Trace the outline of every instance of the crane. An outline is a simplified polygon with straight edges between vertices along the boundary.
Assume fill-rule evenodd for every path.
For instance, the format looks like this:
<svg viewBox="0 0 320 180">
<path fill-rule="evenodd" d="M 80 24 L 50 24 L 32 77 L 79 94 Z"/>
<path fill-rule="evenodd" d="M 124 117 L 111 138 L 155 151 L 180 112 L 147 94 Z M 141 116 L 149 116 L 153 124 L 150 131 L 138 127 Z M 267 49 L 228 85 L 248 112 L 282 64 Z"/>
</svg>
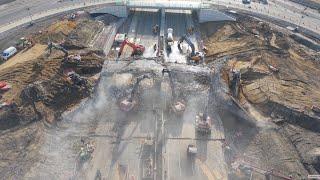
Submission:
<svg viewBox="0 0 320 180">
<path fill-rule="evenodd" d="M 138 103 L 135 96 L 138 88 L 141 81 L 146 78 L 150 78 L 150 75 L 148 74 L 144 74 L 144 75 L 137 77 L 136 81 L 131 92 L 129 96 L 122 100 L 121 101 L 119 104 L 121 110 L 127 112 L 131 111 L 135 106 Z"/>
<path fill-rule="evenodd" d="M 175 113 L 179 115 L 180 115 L 184 112 L 186 107 L 185 108 L 185 104 L 181 101 L 179 101 L 176 95 L 175 91 L 175 87 L 173 82 L 172 75 L 170 70 L 166 68 L 165 67 L 162 71 L 162 75 L 163 77 L 165 73 L 167 73 L 169 77 L 170 85 L 172 92 L 172 108 Z"/>
<path fill-rule="evenodd" d="M 142 55 L 145 50 L 145 47 L 141 45 L 136 44 L 131 42 L 127 39 L 125 39 L 122 43 L 120 47 L 120 49 L 118 53 L 118 57 L 120 57 L 122 53 L 124 48 L 126 45 L 130 46 L 133 50 L 131 54 L 131 56 L 140 55 Z"/>
<path fill-rule="evenodd" d="M 184 35 L 179 39 L 178 44 L 178 48 L 180 52 L 182 52 L 181 43 L 184 41 L 190 46 L 192 51 L 191 52 L 189 56 L 189 61 L 190 59 L 192 60 L 196 63 L 198 63 L 202 60 L 204 55 L 203 54 L 199 52 L 195 52 L 195 47 L 194 45 L 188 37 L 187 35 Z"/>
</svg>

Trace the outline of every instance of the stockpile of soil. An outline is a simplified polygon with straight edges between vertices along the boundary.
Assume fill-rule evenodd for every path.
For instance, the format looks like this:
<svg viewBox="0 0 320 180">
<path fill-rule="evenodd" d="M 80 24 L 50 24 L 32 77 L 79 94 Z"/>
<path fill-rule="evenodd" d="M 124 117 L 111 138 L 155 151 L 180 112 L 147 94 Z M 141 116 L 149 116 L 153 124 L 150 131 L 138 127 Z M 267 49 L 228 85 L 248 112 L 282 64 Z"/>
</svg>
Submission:
<svg viewBox="0 0 320 180">
<path fill-rule="evenodd" d="M 52 58 L 41 57 L 16 66 L 12 69 L 6 69 L 0 72 L 1 77 L 0 80 L 5 80 L 12 85 L 12 90 L 11 90 L 4 94 L 3 98 L 16 104 L 16 106 L 2 109 L 0 119 L 0 125 L 1 129 L 5 129 L 39 120 L 43 118 L 49 122 L 53 122 L 55 118 L 58 118 L 62 112 L 76 104 L 82 99 L 90 95 L 90 93 L 95 84 L 94 79 L 90 78 L 100 71 L 102 69 L 103 59 L 95 56 L 82 57 L 81 63 L 79 66 L 64 64 L 62 66 L 62 57 Z M 87 82 L 85 86 L 81 87 L 74 86 L 71 82 L 68 81 L 66 76 L 63 72 L 67 68 L 71 68 L 80 75 L 87 77 Z"/>
<path fill-rule="evenodd" d="M 104 62 L 103 51 L 89 48 L 89 44 L 94 38 L 95 34 L 99 32 L 103 27 L 101 23 L 93 20 L 80 18 L 72 21 L 67 20 L 57 21 L 42 31 L 33 35 L 32 38 L 35 43 L 33 47 L 18 54 L 0 67 L 0 81 L 5 81 L 12 86 L 10 90 L 6 92 L 2 92 L 0 102 L 8 102 L 12 105 L 0 108 L 0 147 L 2 151 L 1 155 L 0 172 L 4 179 L 21 178 L 34 162 L 39 160 L 38 154 L 42 139 L 41 138 L 45 130 L 44 125 L 52 125 L 60 118 L 62 113 L 78 104 L 81 100 L 90 96 L 98 80 Z M 81 61 L 73 59 L 64 59 L 64 53 L 52 48 L 52 53 L 48 56 L 47 43 L 51 41 L 67 49 L 69 55 L 81 55 Z M 72 79 L 67 73 L 74 72 L 81 78 L 80 83 Z"/>
</svg>

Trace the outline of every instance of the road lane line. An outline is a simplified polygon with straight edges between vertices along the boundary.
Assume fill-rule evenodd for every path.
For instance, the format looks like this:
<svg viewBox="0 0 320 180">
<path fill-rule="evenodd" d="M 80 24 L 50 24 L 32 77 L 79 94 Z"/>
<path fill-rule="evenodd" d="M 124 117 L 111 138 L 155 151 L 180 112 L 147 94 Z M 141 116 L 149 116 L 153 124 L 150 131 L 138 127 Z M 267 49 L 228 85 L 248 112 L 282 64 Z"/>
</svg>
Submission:
<svg viewBox="0 0 320 180">
<path fill-rule="evenodd" d="M 182 176 L 182 172 L 181 163 L 181 152 L 179 150 L 179 166 L 180 176 Z M 180 147 L 180 142 L 179 145 Z"/>
</svg>

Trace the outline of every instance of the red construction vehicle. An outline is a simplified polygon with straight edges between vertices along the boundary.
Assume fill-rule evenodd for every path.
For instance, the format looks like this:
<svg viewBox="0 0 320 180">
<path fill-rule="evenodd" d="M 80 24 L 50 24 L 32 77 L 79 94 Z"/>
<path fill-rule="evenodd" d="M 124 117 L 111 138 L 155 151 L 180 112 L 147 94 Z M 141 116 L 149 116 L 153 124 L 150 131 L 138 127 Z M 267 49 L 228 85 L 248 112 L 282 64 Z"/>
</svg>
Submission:
<svg viewBox="0 0 320 180">
<path fill-rule="evenodd" d="M 4 81 L 0 81 L 0 92 L 3 92 L 8 90 L 11 89 L 11 85 Z"/>
<path fill-rule="evenodd" d="M 131 56 L 140 55 L 138 56 L 142 55 L 145 50 L 145 47 L 141 45 L 136 44 L 131 42 L 127 39 L 123 41 L 120 47 L 119 54 L 118 52 L 118 57 L 120 57 L 124 48 L 126 45 L 130 46 L 133 50 L 131 54 Z"/>
</svg>

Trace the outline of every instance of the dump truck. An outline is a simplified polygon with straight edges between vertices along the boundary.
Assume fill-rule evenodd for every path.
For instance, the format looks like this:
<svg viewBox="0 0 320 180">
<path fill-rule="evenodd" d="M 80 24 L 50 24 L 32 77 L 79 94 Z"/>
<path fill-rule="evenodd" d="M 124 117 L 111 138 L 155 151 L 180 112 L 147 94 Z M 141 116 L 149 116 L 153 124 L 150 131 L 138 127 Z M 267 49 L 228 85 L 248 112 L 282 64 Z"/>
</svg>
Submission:
<svg viewBox="0 0 320 180">
<path fill-rule="evenodd" d="M 174 41 L 173 36 L 173 29 L 172 28 L 168 28 L 167 33 L 167 41 L 169 42 L 173 42 Z"/>
</svg>

